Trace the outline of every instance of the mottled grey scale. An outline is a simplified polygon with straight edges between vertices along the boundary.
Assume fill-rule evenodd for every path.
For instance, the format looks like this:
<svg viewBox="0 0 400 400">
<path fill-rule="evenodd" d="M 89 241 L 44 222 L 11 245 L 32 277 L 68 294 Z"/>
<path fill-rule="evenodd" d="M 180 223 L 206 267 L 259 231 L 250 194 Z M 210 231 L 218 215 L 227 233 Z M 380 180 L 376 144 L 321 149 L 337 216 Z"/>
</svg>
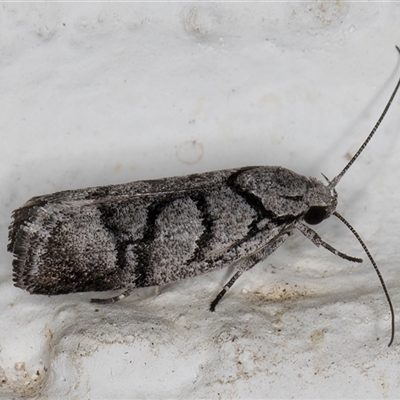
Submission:
<svg viewBox="0 0 400 400">
<path fill-rule="evenodd" d="M 101 269 L 112 269 L 115 261 L 115 244 L 113 235 L 103 228 L 100 219 L 101 215 L 98 209 L 86 207 L 83 210 L 75 212 L 67 218 L 60 222 L 54 230 L 49 241 L 46 257 L 43 257 L 49 266 L 56 260 L 62 261 L 70 266 L 75 265 L 75 269 L 84 271 L 88 268 L 93 268 L 97 266 Z"/>
<path fill-rule="evenodd" d="M 83 210 L 79 207 L 69 207 L 61 213 L 59 205 L 49 205 L 45 208 L 38 208 L 35 220 L 26 225 L 25 230 L 31 234 L 36 231 L 49 230 L 49 236 L 38 243 L 35 247 L 29 247 L 35 251 L 30 253 L 30 262 L 26 264 L 28 276 L 31 276 L 30 286 L 35 293 L 46 293 L 50 290 L 54 293 L 64 293 L 94 289 L 100 278 L 106 287 L 119 288 L 115 283 L 119 278 L 111 276 L 115 269 L 116 253 L 113 235 L 104 229 L 100 221 L 100 211 L 95 208 L 88 208 Z M 58 213 L 58 221 L 54 222 L 53 215 Z"/>
<path fill-rule="evenodd" d="M 138 198 L 133 200 L 135 201 L 125 199 L 121 201 L 110 204 L 103 205 L 99 207 L 101 214 L 101 218 L 104 225 L 108 229 L 113 233 L 115 237 L 122 241 L 130 242 L 142 239 L 146 228 L 148 203 L 142 199 Z"/>
<path fill-rule="evenodd" d="M 205 257 L 212 255 L 217 255 L 223 253 L 229 247 L 239 240 L 243 239 L 249 233 L 249 228 L 257 215 L 256 211 L 241 197 L 228 187 L 222 187 L 205 196 L 209 217 L 213 220 L 211 231 L 212 234 L 208 242 L 204 244 L 203 250 Z"/>
<path fill-rule="evenodd" d="M 59 202 L 62 199 L 64 192 L 70 200 L 80 200 L 85 199 L 92 202 L 93 205 L 98 204 L 111 204 L 120 200 L 126 199 L 141 198 L 146 200 L 150 203 L 160 198 L 164 198 L 168 195 L 178 196 L 180 194 L 200 192 L 206 189 L 225 185 L 227 178 L 233 173 L 241 170 L 243 168 L 238 169 L 215 171 L 191 175 L 144 181 L 138 181 L 117 185 L 112 185 L 104 187 L 98 187 L 61 192 L 45 196 L 36 197 L 31 200 L 36 199 Z"/>
<path fill-rule="evenodd" d="M 201 220 L 201 213 L 196 204 L 190 197 L 186 197 L 172 201 L 160 212 L 155 222 L 155 233 L 151 248 L 149 260 L 149 270 L 146 274 L 146 281 L 158 284 L 163 284 L 180 279 L 184 277 L 192 276 L 191 269 L 186 263 L 194 254 L 197 247 L 196 241 L 201 235 L 205 229 Z"/>
<path fill-rule="evenodd" d="M 251 193 L 260 199 L 265 209 L 271 211 L 276 217 L 289 216 L 298 216 L 305 212 L 310 205 L 304 202 L 304 196 L 306 195 L 309 185 L 309 179 L 294 172 L 280 167 L 260 167 L 242 173 L 238 177 L 236 182 L 242 189 Z M 260 186 L 260 179 L 264 183 Z"/>
<path fill-rule="evenodd" d="M 124 281 L 126 284 L 120 286 L 120 288 L 127 288 L 127 287 L 131 288 L 136 286 L 136 283 L 139 278 L 140 262 L 137 252 L 138 248 L 138 244 L 134 243 L 135 244 L 127 244 L 125 248 L 125 267 L 121 272 L 120 270 L 121 276 L 125 277 Z"/>
<path fill-rule="evenodd" d="M 135 268 L 138 264 L 138 257 L 137 252 L 138 244 L 128 244 L 125 249 L 126 262 L 130 265 L 132 266 L 132 271 L 135 271 Z M 133 280 L 134 282 L 137 278 L 137 277 L 136 275 Z"/>
</svg>

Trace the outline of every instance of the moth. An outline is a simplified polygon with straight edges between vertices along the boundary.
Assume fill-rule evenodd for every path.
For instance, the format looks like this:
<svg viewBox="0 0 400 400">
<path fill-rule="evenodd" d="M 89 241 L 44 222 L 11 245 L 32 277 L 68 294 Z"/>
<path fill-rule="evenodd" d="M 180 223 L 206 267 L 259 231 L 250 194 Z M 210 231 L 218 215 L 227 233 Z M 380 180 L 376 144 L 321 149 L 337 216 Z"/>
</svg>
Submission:
<svg viewBox="0 0 400 400">
<path fill-rule="evenodd" d="M 277 166 L 253 166 L 156 180 L 140 181 L 125 184 L 64 191 L 52 194 L 34 197 L 13 212 L 9 233 L 8 251 L 13 253 L 13 277 L 14 285 L 33 294 L 54 295 L 78 292 L 121 290 L 120 294 L 110 298 L 90 300 L 96 303 L 111 303 L 127 297 L 135 288 L 161 285 L 197 276 L 220 268 L 233 267 L 236 272 L 211 303 L 210 310 L 214 311 L 217 304 L 242 273 L 266 258 L 285 242 L 297 229 L 317 246 L 322 246 L 336 255 L 352 262 L 363 262 L 359 258 L 348 256 L 327 243 L 309 226 L 321 223 L 332 215 L 340 219 L 357 238 L 375 269 L 390 307 L 392 328 L 389 346 L 394 342 L 394 311 L 386 286 L 375 262 L 363 241 L 350 224 L 336 211 L 337 201 L 336 186 L 372 138 L 387 112 L 400 85 L 399 80 L 380 118 L 360 148 L 340 173 L 331 180 L 324 176 L 326 183 L 300 175 L 290 170 Z"/>
</svg>

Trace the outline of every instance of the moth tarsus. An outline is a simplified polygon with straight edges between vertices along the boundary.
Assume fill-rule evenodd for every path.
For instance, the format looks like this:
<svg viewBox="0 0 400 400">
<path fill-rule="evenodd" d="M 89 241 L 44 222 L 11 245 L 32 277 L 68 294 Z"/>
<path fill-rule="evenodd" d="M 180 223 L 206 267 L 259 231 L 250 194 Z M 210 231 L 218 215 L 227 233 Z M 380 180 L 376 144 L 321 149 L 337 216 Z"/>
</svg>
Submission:
<svg viewBox="0 0 400 400">
<path fill-rule="evenodd" d="M 233 285 L 240 276 L 242 273 L 241 271 L 237 271 L 234 275 L 227 283 L 210 305 L 210 311 L 213 312 L 215 311 L 215 307 L 226 293 Z"/>
<path fill-rule="evenodd" d="M 324 241 L 309 225 L 318 224 L 333 215 L 340 219 L 357 238 L 375 269 L 390 307 L 392 328 L 389 346 L 393 343 L 395 328 L 394 311 L 385 283 L 371 254 L 354 228 L 336 211 L 337 201 L 336 186 L 370 141 L 384 118 L 400 85 L 399 80 L 383 112 L 369 135 L 360 148 L 339 174 L 326 184 L 314 178 L 308 178 L 281 167 L 255 166 L 147 181 L 139 181 L 125 184 L 66 191 L 35 197 L 13 212 L 13 220 L 9 228 L 8 250 L 14 254 L 13 267 L 14 285 L 33 294 L 55 295 L 79 292 L 121 290 L 121 294 L 110 298 L 92 299 L 93 303 L 106 304 L 116 302 L 128 296 L 134 288 L 163 285 L 167 283 L 193 277 L 228 266 L 235 268 L 235 273 L 211 303 L 209 311 L 214 311 L 216 306 L 240 276 L 260 261 L 265 259 L 298 229 L 317 246 L 321 246 L 343 259 L 358 263 L 363 260 L 343 253 Z"/>
<path fill-rule="evenodd" d="M 101 304 L 111 304 L 121 300 L 129 296 L 131 292 L 132 291 L 128 290 L 116 296 L 107 298 L 92 298 L 91 301 L 92 303 Z"/>
</svg>

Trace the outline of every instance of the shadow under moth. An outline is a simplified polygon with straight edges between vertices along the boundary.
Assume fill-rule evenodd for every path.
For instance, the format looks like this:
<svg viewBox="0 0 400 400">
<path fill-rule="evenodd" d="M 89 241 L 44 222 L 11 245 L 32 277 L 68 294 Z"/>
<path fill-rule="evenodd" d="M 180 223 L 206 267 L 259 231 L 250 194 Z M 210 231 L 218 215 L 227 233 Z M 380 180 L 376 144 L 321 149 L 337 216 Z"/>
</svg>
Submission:
<svg viewBox="0 0 400 400">
<path fill-rule="evenodd" d="M 309 225 L 319 224 L 332 215 L 338 218 L 348 227 L 358 240 L 375 268 L 390 307 L 392 328 L 389 346 L 393 343 L 395 326 L 393 306 L 382 277 L 375 262 L 363 241 L 350 224 L 336 211 L 337 201 L 336 185 L 358 157 L 375 133 L 389 108 L 400 84 L 399 80 L 380 118 L 363 144 L 341 172 L 331 180 L 325 177 L 326 183 L 300 175 L 290 170 L 275 166 L 253 166 L 192 175 L 67 191 L 34 197 L 12 213 L 13 220 L 9 228 L 8 250 L 14 254 L 13 267 L 14 285 L 33 294 L 53 295 L 79 292 L 121 290 L 122 294 L 106 299 L 91 299 L 97 303 L 112 303 L 129 295 L 134 288 L 156 286 L 197 276 L 220 268 L 233 267 L 236 272 L 212 302 L 210 308 L 211 312 L 240 275 L 271 254 L 297 229 L 314 243 L 349 261 L 358 262 L 363 260 L 343 254 L 324 241 Z"/>
</svg>

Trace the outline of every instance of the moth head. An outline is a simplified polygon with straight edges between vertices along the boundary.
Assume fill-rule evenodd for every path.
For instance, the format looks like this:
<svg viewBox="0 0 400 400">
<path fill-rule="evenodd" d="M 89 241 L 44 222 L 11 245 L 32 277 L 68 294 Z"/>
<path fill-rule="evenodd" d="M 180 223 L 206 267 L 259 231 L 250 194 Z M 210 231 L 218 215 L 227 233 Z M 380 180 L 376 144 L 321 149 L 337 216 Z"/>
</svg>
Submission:
<svg viewBox="0 0 400 400">
<path fill-rule="evenodd" d="M 330 217 L 331 214 L 336 210 L 337 202 L 337 193 L 335 189 L 325 185 L 321 182 L 314 178 L 309 178 L 310 185 L 309 189 L 307 193 L 307 200 L 308 208 L 304 215 L 304 220 L 307 224 L 314 225 L 321 223 L 324 220 Z"/>
</svg>

